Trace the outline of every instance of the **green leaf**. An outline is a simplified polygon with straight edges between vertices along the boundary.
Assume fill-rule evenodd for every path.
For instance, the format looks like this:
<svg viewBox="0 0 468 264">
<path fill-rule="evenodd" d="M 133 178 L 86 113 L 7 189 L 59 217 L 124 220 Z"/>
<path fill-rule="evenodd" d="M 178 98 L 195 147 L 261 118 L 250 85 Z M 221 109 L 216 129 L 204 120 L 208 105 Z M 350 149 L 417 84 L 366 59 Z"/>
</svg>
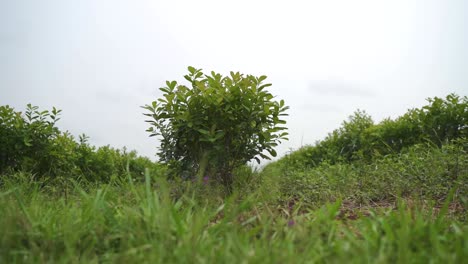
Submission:
<svg viewBox="0 0 468 264">
<path fill-rule="evenodd" d="M 188 71 L 192 74 L 194 74 L 196 70 L 194 67 L 190 66 L 188 66 Z"/>
<path fill-rule="evenodd" d="M 164 87 L 158 89 L 166 93 L 170 93 L 170 90 L 168 88 Z"/>
<path fill-rule="evenodd" d="M 267 150 L 270 154 L 272 157 L 276 157 L 277 156 L 277 152 L 275 150 L 271 149 L 267 149 Z"/>
<path fill-rule="evenodd" d="M 267 80 L 267 76 L 263 75 L 259 77 L 258 80 L 259 83 L 265 80 L 266 78 Z"/>
<path fill-rule="evenodd" d="M 267 87 L 272 86 L 272 84 L 263 84 L 265 85 L 261 85 L 259 88 L 259 90 L 261 90 Z"/>
<path fill-rule="evenodd" d="M 280 124 L 286 124 L 286 121 L 284 120 L 277 120 L 277 123 Z"/>
<path fill-rule="evenodd" d="M 23 141 L 26 146 L 31 147 L 32 146 L 31 141 L 32 143 L 31 139 L 27 138 L 26 139 L 25 137 Z"/>
<path fill-rule="evenodd" d="M 197 131 L 205 135 L 209 135 L 211 133 L 207 130 L 201 129 L 197 129 Z"/>
</svg>

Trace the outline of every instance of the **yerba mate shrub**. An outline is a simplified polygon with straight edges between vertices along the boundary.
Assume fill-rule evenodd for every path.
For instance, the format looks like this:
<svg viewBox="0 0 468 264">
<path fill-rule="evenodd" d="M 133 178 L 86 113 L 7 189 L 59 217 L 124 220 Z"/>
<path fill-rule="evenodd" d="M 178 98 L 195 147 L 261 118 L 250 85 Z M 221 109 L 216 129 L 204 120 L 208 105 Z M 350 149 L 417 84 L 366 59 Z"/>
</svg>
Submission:
<svg viewBox="0 0 468 264">
<path fill-rule="evenodd" d="M 189 82 L 189 86 L 179 84 L 175 81 L 166 81 L 167 86 L 159 89 L 164 93 L 162 97 L 148 105 L 142 107 L 150 112 L 144 114 L 152 119 L 146 121 L 152 126 L 147 131 L 153 136 L 160 136 L 161 142 L 159 155 L 161 160 L 171 166 L 173 174 L 194 178 L 197 174 L 200 179 L 207 176 L 223 184 L 230 191 L 233 179 L 232 172 L 235 168 L 253 159 L 260 163 L 260 158 L 271 159 L 265 153 L 276 156 L 275 148 L 288 134 L 284 125 L 286 121 L 281 118 L 289 107 L 285 105 L 283 100 L 276 101 L 271 93 L 265 89 L 272 85 L 262 82 L 268 77 L 264 76 L 258 77 L 231 72 L 229 77 L 213 72 L 208 76 L 199 69 L 188 67 L 189 73 L 183 77 Z"/>
</svg>

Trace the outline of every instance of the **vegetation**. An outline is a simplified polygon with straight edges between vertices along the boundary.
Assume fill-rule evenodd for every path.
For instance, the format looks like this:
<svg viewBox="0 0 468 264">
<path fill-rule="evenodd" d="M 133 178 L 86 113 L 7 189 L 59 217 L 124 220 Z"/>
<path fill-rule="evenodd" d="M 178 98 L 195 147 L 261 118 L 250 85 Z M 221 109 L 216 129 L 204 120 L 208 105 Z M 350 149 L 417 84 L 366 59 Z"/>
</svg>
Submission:
<svg viewBox="0 0 468 264">
<path fill-rule="evenodd" d="M 143 107 L 150 112 L 144 115 L 153 118 L 147 121 L 152 125 L 147 131 L 153 136 L 161 135 L 161 145 L 159 155 L 162 161 L 175 169 L 174 174 L 179 175 L 184 174 L 191 178 L 198 173 L 200 180 L 204 175 L 216 179 L 230 189 L 233 181 L 232 170 L 254 159 L 260 163 L 259 157 L 269 159 L 263 152 L 267 151 L 271 156 L 277 156 L 274 147 L 287 137 L 286 127 L 282 127 L 286 122 L 280 119 L 288 108 L 282 100 L 278 102 L 273 100 L 273 96 L 265 88 L 272 84 L 262 84 L 267 77 L 263 76 L 258 77 L 231 72 L 229 76 L 224 77 L 212 71 L 211 75 L 204 75 L 201 70 L 189 67 L 190 74 L 184 77 L 192 84 L 190 88 L 184 85 L 177 85 L 176 81 L 166 82 L 167 86 L 159 89 L 165 93 L 163 97 Z"/>
<path fill-rule="evenodd" d="M 436 97 L 428 99 L 429 104 L 419 109 L 412 109 L 402 116 L 393 120 L 388 118 L 375 125 L 371 117 L 363 111 L 356 111 L 348 120 L 343 122 L 341 127 L 328 134 L 326 138 L 312 146 L 307 146 L 289 155 L 287 159 L 296 161 L 295 167 L 314 167 L 322 163 L 347 163 L 355 161 L 368 161 L 381 158 L 386 155 L 404 152 L 415 144 L 433 144 L 439 147 L 457 138 L 468 138 L 468 96 L 461 97 L 452 93 L 444 99 Z"/>
<path fill-rule="evenodd" d="M 125 176 L 128 170 L 134 177 L 142 179 L 146 168 L 150 169 L 150 174 L 156 174 L 156 170 L 161 170 L 162 166 L 145 157 L 139 157 L 135 151 L 128 152 L 124 149 L 120 150 L 105 146 L 97 148 L 88 144 L 88 137 L 84 134 L 80 136 L 78 142 L 70 133 L 60 131 L 56 125 L 61 111 L 54 108 L 50 111 L 40 109 L 36 106 L 28 104 L 25 113 L 17 112 L 9 106 L 0 106 L 0 164 L 0 176 L 20 171 L 32 172 L 36 178 L 46 177 L 51 178 L 66 176 L 67 178 L 84 179 L 89 181 L 108 182 L 111 178 Z"/>
<path fill-rule="evenodd" d="M 268 166 L 262 171 L 266 175 L 273 175 L 271 179 L 265 177 L 263 185 L 269 185 L 269 192 L 275 191 L 282 200 L 286 202 L 292 200 L 303 200 L 311 205 L 342 199 L 342 200 L 360 204 L 369 204 L 393 202 L 398 198 L 425 200 L 445 201 L 451 189 L 455 192 L 452 201 L 465 209 L 468 205 L 468 140 L 464 138 L 445 145 L 441 149 L 429 144 L 418 144 L 401 153 L 384 156 L 371 162 L 357 161 L 350 163 L 344 163 L 330 164 L 325 162 L 313 168 L 297 167 L 297 161 L 290 156 L 285 158 L 279 162 Z"/>
<path fill-rule="evenodd" d="M 192 196 L 172 197 L 164 182 L 157 182 L 157 188 L 147 176 L 145 184 L 115 183 L 96 185 L 80 185 L 72 182 L 66 196 L 55 189 L 41 187 L 40 181 L 32 181 L 26 173 L 3 181 L 0 197 L 0 263 L 42 263 L 46 262 L 81 263 L 111 262 L 116 263 L 270 263 L 341 262 L 418 263 L 462 263 L 468 256 L 467 242 L 468 230 L 466 223 L 454 218 L 449 204 L 434 208 L 432 204 L 417 204 L 401 201 L 374 209 L 354 208 L 339 201 L 328 203 L 314 209 L 304 210 L 299 203 L 290 208 L 267 203 L 259 196 L 252 195 L 244 197 L 234 196 L 226 200 L 204 199 Z"/>
<path fill-rule="evenodd" d="M 316 144 L 299 149 L 258 171 L 244 165 L 250 151 L 233 158 L 231 189 L 226 192 L 225 183 L 213 176 L 198 181 L 189 177 L 173 177 L 177 168 L 200 169 L 204 155 L 187 156 L 181 146 L 173 143 L 183 139 L 211 155 L 227 143 L 220 139 L 233 132 L 216 123 L 224 124 L 223 112 L 210 111 L 210 117 L 191 126 L 215 133 L 189 132 L 188 124 L 174 112 L 172 119 L 165 119 L 164 112 L 170 101 L 146 108 L 152 111 L 153 125 L 168 135 L 161 151 L 174 150 L 181 151 L 176 162 L 180 165 L 167 169 L 165 165 L 108 146 L 97 148 L 89 145 L 86 135 L 76 141 L 69 133 L 60 131 L 56 126 L 60 110 L 42 111 L 30 105 L 23 114 L 7 106 L 0 106 L 0 263 L 47 262 L 80 263 L 116 262 L 211 263 L 331 263 L 351 262 L 362 263 L 461 263 L 468 258 L 468 230 L 467 217 L 468 177 L 467 98 L 451 94 L 444 98 L 432 98 L 422 109 L 413 109 L 395 120 L 387 119 L 377 124 L 364 111 L 358 111 L 338 129 Z M 208 174 L 223 167 L 224 157 L 206 164 Z M 191 69 L 191 76 L 205 80 L 224 80 L 218 75 L 202 77 L 197 70 Z M 175 93 L 185 88 L 169 82 L 165 96 Z M 272 107 L 282 109 L 283 102 L 270 102 Z M 274 142 L 284 136 L 276 132 L 270 139 Z M 200 91 L 201 97 L 192 102 L 196 105 L 207 96 Z M 189 120 L 194 123 L 199 117 L 196 112 Z M 169 125 L 174 119 L 179 121 L 175 127 Z M 248 83 L 258 79 L 246 76 Z M 162 157 L 176 155 L 168 151 Z M 247 124 L 232 122 L 240 127 Z M 280 124 L 273 120 L 270 126 Z M 186 129 L 175 133 L 176 129 Z"/>
<path fill-rule="evenodd" d="M 397 197 L 415 196 L 421 199 L 430 199 L 443 200 L 451 189 L 455 189 L 457 194 L 456 199 L 468 198 L 468 121 L 468 98 L 450 94 L 445 99 L 437 98 L 428 99 L 429 104 L 419 109 L 412 109 L 402 116 L 393 120 L 387 119 L 375 125 L 371 117 L 362 111 L 358 111 L 323 140 L 312 146 L 304 147 L 267 166 L 264 170 L 282 178 L 272 180 L 279 184 L 280 194 L 290 200 L 290 196 L 310 201 L 321 202 L 331 199 L 343 198 L 361 202 L 371 202 L 385 201 Z M 332 190 L 324 200 L 323 189 Z M 466 200 L 459 200 L 466 206 Z"/>
</svg>

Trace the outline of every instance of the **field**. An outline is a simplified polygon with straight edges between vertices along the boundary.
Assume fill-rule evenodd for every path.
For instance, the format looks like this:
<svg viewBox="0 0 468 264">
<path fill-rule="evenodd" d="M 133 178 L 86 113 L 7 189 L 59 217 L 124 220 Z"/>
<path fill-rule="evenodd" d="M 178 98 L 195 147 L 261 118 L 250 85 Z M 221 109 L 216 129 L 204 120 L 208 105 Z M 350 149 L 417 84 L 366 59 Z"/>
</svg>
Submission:
<svg viewBox="0 0 468 264">
<path fill-rule="evenodd" d="M 306 209 L 274 206 L 259 201 L 257 197 L 231 198 L 227 200 L 199 202 L 190 197 L 171 200 L 166 189 L 154 188 L 149 180 L 144 184 L 87 186 L 87 191 L 79 186 L 69 186 L 66 195 L 53 190 L 41 191 L 39 185 L 28 181 L 27 175 L 18 176 L 24 182 L 2 188 L 0 204 L 1 242 L 0 259 L 2 263 L 41 262 L 88 263 L 106 262 L 209 263 L 298 263 L 323 262 L 424 263 L 431 262 L 462 263 L 468 256 L 466 222 L 458 221 L 452 214 L 452 208 L 446 203 L 439 207 L 431 203 L 427 204 L 400 200 L 395 203 L 367 206 L 346 205 L 339 201 L 325 204 L 317 209 Z"/>
<path fill-rule="evenodd" d="M 266 171 L 259 173 L 246 170 L 238 172 L 245 182 L 237 183 L 239 190 L 229 197 L 223 197 L 221 191 L 210 183 L 199 185 L 187 183 L 175 191 L 167 180 L 147 176 L 139 179 L 128 178 L 100 184 L 57 179 L 47 182 L 33 179 L 31 174 L 17 173 L 3 181 L 0 193 L 0 263 L 36 262 L 91 263 L 103 262 L 150 263 L 332 263 L 368 263 L 462 263 L 468 256 L 468 226 L 466 221 L 466 197 L 460 191 L 466 192 L 467 162 L 465 154 L 459 168 L 462 173 L 464 187 L 453 188 L 445 200 L 428 200 L 419 189 L 400 197 L 392 197 L 392 188 L 380 192 L 380 200 L 375 195 L 375 187 L 369 186 L 358 190 L 348 183 L 335 183 L 340 178 L 332 178 L 340 168 L 331 167 L 305 171 L 301 173 L 323 173 L 327 178 L 316 191 L 313 202 L 307 202 L 307 195 L 300 199 L 284 195 L 279 200 L 272 184 L 274 177 Z M 427 160 L 419 161 L 420 170 L 435 171 L 442 163 L 427 162 L 447 153 L 431 148 L 424 148 Z M 402 175 L 411 176 L 409 170 L 418 173 L 417 168 L 400 168 Z M 371 169 L 362 167 L 347 168 L 349 174 Z M 381 180 L 391 173 L 381 164 Z M 426 189 L 427 194 L 443 187 Z M 365 175 L 375 176 L 368 170 Z M 239 188 L 246 183 L 251 187 Z M 403 187 L 394 176 L 393 180 Z M 417 184 L 408 180 L 407 184 Z M 342 191 L 346 187 L 351 191 Z"/>
<path fill-rule="evenodd" d="M 77 140 L 67 132 L 62 132 L 54 125 L 60 111 L 54 108 L 50 113 L 29 105 L 25 116 L 8 107 L 0 107 L 0 253 L 0 263 L 464 263 L 468 257 L 468 128 L 466 121 L 468 98 L 451 95 L 445 100 L 436 98 L 421 110 L 413 110 L 395 120 L 388 119 L 376 124 L 363 112 L 357 112 L 323 140 L 290 153 L 260 170 L 244 165 L 236 167 L 232 172 L 229 184 L 220 180 L 216 173 L 199 169 L 196 177 L 168 164 L 156 163 L 133 152 L 115 149 L 108 146 L 97 148 L 89 144 L 85 135 Z M 200 165 L 200 161 L 186 160 L 186 165 Z"/>
</svg>

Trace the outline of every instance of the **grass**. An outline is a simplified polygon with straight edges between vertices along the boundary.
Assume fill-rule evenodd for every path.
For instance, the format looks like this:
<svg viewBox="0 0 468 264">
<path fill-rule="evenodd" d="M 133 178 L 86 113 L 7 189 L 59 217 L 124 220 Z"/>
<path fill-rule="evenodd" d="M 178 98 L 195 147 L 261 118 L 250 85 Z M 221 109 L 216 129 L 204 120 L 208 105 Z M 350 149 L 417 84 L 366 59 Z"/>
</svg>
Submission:
<svg viewBox="0 0 468 264">
<path fill-rule="evenodd" d="M 205 195 L 211 192 L 209 186 L 186 189 L 183 195 L 174 195 L 164 180 L 152 180 L 148 175 L 143 182 L 125 181 L 102 184 L 78 183 L 71 180 L 65 180 L 44 186 L 41 182 L 31 178 L 31 175 L 19 173 L 2 180 L 0 191 L 0 263 L 98 263 L 102 262 L 119 263 L 385 263 L 461 263 L 468 258 L 468 226 L 464 220 L 452 215 L 448 201 L 439 208 L 430 202 L 398 199 L 394 202 L 378 206 L 360 207 L 338 200 L 312 208 L 302 201 L 282 206 L 260 191 L 247 194 L 235 194 L 227 199 Z"/>
<path fill-rule="evenodd" d="M 464 139 L 445 145 L 441 148 L 426 144 L 415 145 L 403 152 L 377 158 L 370 162 L 359 160 L 352 163 L 343 163 L 329 164 L 325 162 L 315 167 L 307 167 L 297 163 L 297 157 L 286 156 L 281 160 L 266 167 L 263 172 L 263 181 L 260 185 L 268 186 L 268 191 L 273 192 L 279 197 L 286 201 L 292 198 L 303 200 L 309 205 L 318 206 L 326 202 L 340 199 L 349 203 L 369 205 L 392 202 L 399 198 L 414 200 L 435 200 L 440 204 L 447 199 L 447 195 L 451 190 L 455 190 L 452 206 L 466 208 L 468 204 L 468 141 Z"/>
<path fill-rule="evenodd" d="M 320 143 L 294 152 L 269 165 L 259 172 L 247 167 L 238 168 L 234 173 L 233 194 L 226 196 L 227 190 L 200 172 L 200 181 L 166 180 L 164 176 L 167 167 L 126 152 L 107 147 L 96 148 L 88 144 L 84 136 L 78 142 L 68 134 L 50 126 L 56 120 L 45 121 L 47 112 L 33 113 L 35 106 L 27 109 L 33 117 L 27 120 L 7 107 L 3 109 L 4 130 L 0 179 L 0 263 L 445 263 L 464 263 L 468 257 L 468 142 L 463 115 L 466 103 L 458 100 L 456 95 L 449 95 L 446 100 L 434 98 L 427 107 L 409 112 L 395 121 L 387 120 L 375 126 L 363 112 L 358 112 Z M 38 137 L 26 140 L 19 135 L 34 135 Z M 35 174 L 18 171 L 31 169 Z"/>
</svg>

